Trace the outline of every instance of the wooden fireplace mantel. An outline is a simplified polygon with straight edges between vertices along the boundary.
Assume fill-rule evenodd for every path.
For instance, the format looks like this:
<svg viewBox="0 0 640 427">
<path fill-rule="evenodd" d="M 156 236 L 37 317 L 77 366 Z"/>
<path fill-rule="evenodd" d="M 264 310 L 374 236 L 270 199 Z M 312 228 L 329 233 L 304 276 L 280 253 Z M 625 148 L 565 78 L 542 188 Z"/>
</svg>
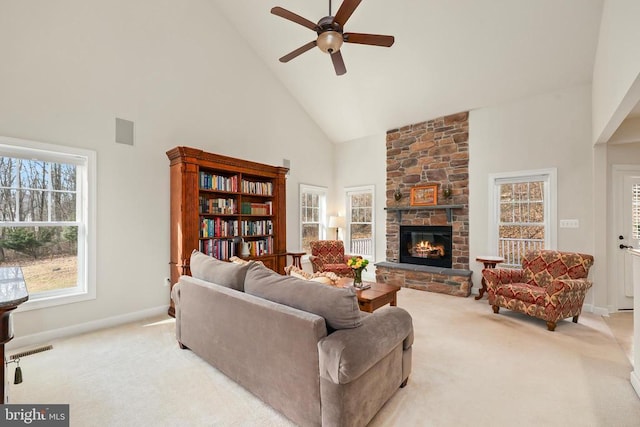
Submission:
<svg viewBox="0 0 640 427">
<path fill-rule="evenodd" d="M 460 209 L 465 207 L 465 205 L 459 204 L 457 205 L 445 205 L 423 206 L 414 206 L 392 207 L 383 208 L 389 212 L 397 212 L 398 218 L 398 222 L 401 223 L 402 217 L 402 212 L 405 212 L 419 210 L 429 210 L 444 209 L 446 210 L 447 220 L 450 224 L 452 221 L 452 209 Z"/>
</svg>

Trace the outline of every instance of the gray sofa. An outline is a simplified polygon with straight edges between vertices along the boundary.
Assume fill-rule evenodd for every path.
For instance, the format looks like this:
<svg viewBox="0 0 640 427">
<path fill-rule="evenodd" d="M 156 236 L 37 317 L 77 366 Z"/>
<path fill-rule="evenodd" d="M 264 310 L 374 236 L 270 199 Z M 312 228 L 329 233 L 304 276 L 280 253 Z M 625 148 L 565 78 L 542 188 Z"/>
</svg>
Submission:
<svg viewBox="0 0 640 427">
<path fill-rule="evenodd" d="M 192 276 L 182 276 L 171 292 L 176 308 L 176 337 L 182 348 L 189 349 L 252 393 L 297 424 L 304 426 L 365 426 L 394 393 L 406 384 L 411 369 L 412 323 L 410 315 L 400 307 L 384 307 L 371 314 L 360 312 L 354 291 L 278 274 L 257 263 L 241 265 L 219 261 L 194 251 L 191 261 Z"/>
</svg>

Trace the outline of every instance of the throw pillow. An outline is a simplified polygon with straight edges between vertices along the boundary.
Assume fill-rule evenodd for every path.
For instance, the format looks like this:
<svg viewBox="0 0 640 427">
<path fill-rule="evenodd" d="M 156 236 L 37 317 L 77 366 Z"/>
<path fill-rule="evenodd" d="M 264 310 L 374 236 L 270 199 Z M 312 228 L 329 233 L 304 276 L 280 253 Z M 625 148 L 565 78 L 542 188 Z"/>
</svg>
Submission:
<svg viewBox="0 0 640 427">
<path fill-rule="evenodd" d="M 196 250 L 193 250 L 190 261 L 190 268 L 192 277 L 210 282 L 236 290 L 243 291 L 246 273 L 251 263 L 242 265 L 229 262 L 221 261 Z"/>
<path fill-rule="evenodd" d="M 233 256 L 229 258 L 229 261 L 234 263 L 237 264 L 243 265 L 248 264 L 251 262 L 247 260 L 245 260 L 236 256 Z"/>
<path fill-rule="evenodd" d="M 246 275 L 244 290 L 248 293 L 275 302 L 316 314 L 323 317 L 329 327 L 336 330 L 359 327 L 361 323 L 361 315 L 355 291 L 350 288 L 344 288 L 334 287 L 289 276 L 283 276 L 263 267 L 251 264 Z"/>
<path fill-rule="evenodd" d="M 265 264 L 261 261 L 257 260 L 247 260 L 240 258 L 236 256 L 229 257 L 229 261 L 233 263 L 243 265 L 251 263 L 255 263 L 263 265 Z"/>
<path fill-rule="evenodd" d="M 303 270 L 293 265 L 288 265 L 290 266 L 285 267 L 285 273 L 291 276 L 307 280 L 312 281 L 323 283 L 329 285 L 336 286 L 338 281 L 341 278 L 332 272 L 322 272 L 310 273 Z"/>
</svg>

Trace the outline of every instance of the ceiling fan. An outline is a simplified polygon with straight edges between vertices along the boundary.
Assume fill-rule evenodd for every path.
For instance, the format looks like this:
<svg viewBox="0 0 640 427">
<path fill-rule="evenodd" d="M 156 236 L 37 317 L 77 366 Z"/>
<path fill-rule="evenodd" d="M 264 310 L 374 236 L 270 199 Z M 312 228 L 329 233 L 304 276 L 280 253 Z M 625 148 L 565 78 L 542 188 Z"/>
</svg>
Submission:
<svg viewBox="0 0 640 427">
<path fill-rule="evenodd" d="M 340 49 L 343 42 L 388 47 L 392 46 L 394 42 L 394 36 L 344 32 L 344 26 L 362 0 L 344 0 L 335 16 L 331 16 L 331 0 L 329 0 L 329 15 L 320 19 L 317 24 L 281 7 L 272 7 L 271 13 L 313 30 L 317 33 L 317 38 L 280 58 L 279 61 L 285 63 L 293 59 L 316 46 L 326 53 L 330 54 L 336 74 L 341 76 L 347 72 Z"/>
</svg>

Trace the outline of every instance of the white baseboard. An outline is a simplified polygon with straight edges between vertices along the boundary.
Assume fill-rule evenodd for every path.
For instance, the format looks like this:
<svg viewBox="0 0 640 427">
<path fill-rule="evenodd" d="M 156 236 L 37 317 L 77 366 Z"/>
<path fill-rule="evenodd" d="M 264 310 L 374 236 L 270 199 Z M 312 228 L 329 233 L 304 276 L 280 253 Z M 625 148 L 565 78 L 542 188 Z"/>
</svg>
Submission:
<svg viewBox="0 0 640 427">
<path fill-rule="evenodd" d="M 584 304 L 583 307 L 583 311 L 592 313 L 596 315 L 605 316 L 609 317 L 610 311 L 605 307 L 599 307 L 595 306 L 592 304 Z"/>
<path fill-rule="evenodd" d="M 167 314 L 169 305 L 157 307 L 116 316 L 83 323 L 24 336 L 16 337 L 6 345 L 7 350 L 12 350 L 23 347 L 37 345 L 46 344 L 52 340 L 80 334 L 136 321 L 151 317 Z"/>
<path fill-rule="evenodd" d="M 630 376 L 630 380 L 633 387 L 637 395 L 640 397 L 640 377 L 638 373 L 638 370 L 635 370 L 631 372 Z"/>
</svg>

